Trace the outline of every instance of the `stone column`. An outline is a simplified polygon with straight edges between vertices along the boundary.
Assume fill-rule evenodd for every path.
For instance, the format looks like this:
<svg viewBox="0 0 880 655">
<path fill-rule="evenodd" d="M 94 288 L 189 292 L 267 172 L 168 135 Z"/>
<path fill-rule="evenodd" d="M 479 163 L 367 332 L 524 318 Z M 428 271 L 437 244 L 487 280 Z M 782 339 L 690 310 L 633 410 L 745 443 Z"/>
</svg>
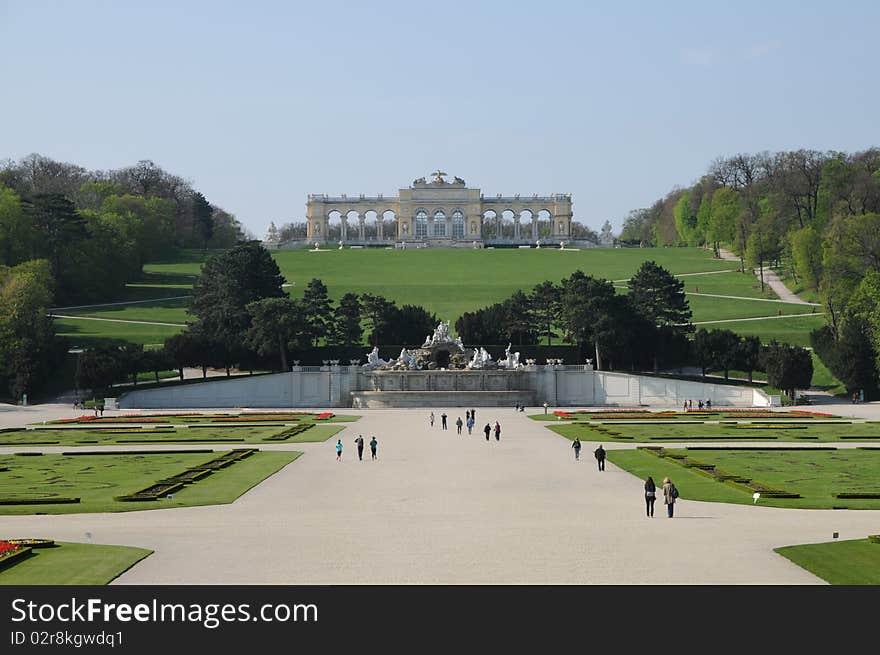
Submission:
<svg viewBox="0 0 880 655">
<path fill-rule="evenodd" d="M 520 238 L 520 219 L 517 215 L 514 218 L 514 239 L 517 240 Z"/>
<path fill-rule="evenodd" d="M 362 214 L 358 214 L 358 227 L 359 239 L 364 242 L 365 239 L 365 216 Z"/>
<path fill-rule="evenodd" d="M 383 217 L 377 213 L 376 225 L 377 233 L 377 239 L 381 241 L 384 240 Z"/>
<path fill-rule="evenodd" d="M 347 235 L 347 216 L 341 216 L 341 240 L 345 242 Z"/>
</svg>

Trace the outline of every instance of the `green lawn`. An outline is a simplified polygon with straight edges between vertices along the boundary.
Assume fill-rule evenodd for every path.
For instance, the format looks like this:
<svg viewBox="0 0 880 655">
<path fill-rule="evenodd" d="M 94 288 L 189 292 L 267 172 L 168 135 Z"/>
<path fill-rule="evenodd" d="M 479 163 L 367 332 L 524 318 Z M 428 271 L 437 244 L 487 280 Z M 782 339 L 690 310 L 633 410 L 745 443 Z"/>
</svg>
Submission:
<svg viewBox="0 0 880 655">
<path fill-rule="evenodd" d="M 62 542 L 56 542 L 54 547 L 33 549 L 28 557 L 4 568 L 0 569 L 0 585 L 106 585 L 154 551 L 132 547 Z"/>
<path fill-rule="evenodd" d="M 278 444 L 322 442 L 335 435 L 344 428 L 340 425 L 312 425 L 307 430 L 283 440 L 273 440 L 272 437 L 288 429 L 281 425 L 269 426 L 239 426 L 235 425 L 188 428 L 140 428 L 136 426 L 96 428 L 91 426 L 81 427 L 61 427 L 49 429 L 18 430 L 0 433 L 0 446 L 32 446 L 45 445 L 86 446 L 162 444 L 188 444 L 224 443 L 237 444 L 248 444 L 271 443 Z"/>
<path fill-rule="evenodd" d="M 89 347 L 108 340 L 113 339 L 148 345 L 162 346 L 167 338 L 179 332 L 182 328 L 170 326 L 140 324 L 136 323 L 123 323 L 70 318 L 56 318 L 54 322 L 57 334 L 68 338 L 72 346 Z"/>
<path fill-rule="evenodd" d="M 769 440 L 783 442 L 808 442 L 863 441 L 880 443 L 880 425 L 868 423 L 810 423 L 810 419 L 805 419 L 799 424 L 786 423 L 795 426 L 787 429 L 771 427 L 761 428 L 756 424 L 739 427 L 717 423 L 685 424 L 678 420 L 656 420 L 650 424 L 638 423 L 614 423 L 590 424 L 585 422 L 550 424 L 549 429 L 571 440 L 577 436 L 582 441 L 621 441 L 658 444 L 674 441 L 752 441 Z M 774 421 L 766 425 L 783 425 L 785 421 Z M 856 439 L 844 439 L 840 437 L 856 437 Z"/>
<path fill-rule="evenodd" d="M 817 315 L 812 315 L 808 312 L 795 316 L 788 316 L 781 318 L 770 318 L 762 320 L 753 320 L 704 324 L 696 327 L 702 327 L 708 330 L 715 329 L 729 329 L 743 336 L 758 336 L 764 344 L 774 339 L 778 341 L 804 346 L 810 346 L 810 332 L 821 327 L 825 324 L 825 317 L 819 314 L 822 308 L 817 308 Z"/>
<path fill-rule="evenodd" d="M 761 497 L 757 504 L 780 507 L 810 509 L 846 508 L 851 509 L 880 509 L 880 499 L 838 499 L 834 494 L 841 492 L 880 492 L 880 450 L 846 449 L 822 450 L 809 449 L 791 450 L 741 450 L 713 448 L 709 449 L 675 449 L 666 451 L 671 454 L 679 454 L 773 488 L 799 494 L 802 498 L 779 498 Z M 708 475 L 683 466 L 668 457 L 658 457 L 643 450 L 608 450 L 609 461 L 643 480 L 650 474 L 658 482 L 668 475 L 676 485 L 683 499 L 744 504 L 754 504 L 752 490 L 717 481 Z"/>
<path fill-rule="evenodd" d="M 778 553 L 832 585 L 880 585 L 880 544 L 870 542 L 868 539 L 861 539 L 782 547 L 774 550 Z"/>
<path fill-rule="evenodd" d="M 298 298 L 308 281 L 316 276 L 326 283 L 334 300 L 348 292 L 381 294 L 401 304 L 420 304 L 452 324 L 461 314 L 503 300 L 519 289 L 527 291 L 546 279 L 557 283 L 577 270 L 616 281 L 619 287 L 636 271 L 642 262 L 653 259 L 676 275 L 736 269 L 736 263 L 717 260 L 706 250 L 695 248 L 595 249 L 561 253 L 552 249 L 530 250 L 508 249 L 426 249 L 405 251 L 378 249 L 349 250 L 314 253 L 303 250 L 280 250 L 272 253 L 288 283 L 291 295 Z M 168 261 L 146 264 L 143 279 L 126 287 L 125 299 L 160 298 L 188 293 L 206 258 L 215 252 L 185 251 Z M 718 320 L 809 313 L 811 308 L 797 305 L 689 295 L 695 321 Z M 73 338 L 79 345 L 110 337 L 146 344 L 160 343 L 180 328 L 117 323 L 99 323 L 73 319 L 59 319 L 60 332 Z M 185 300 L 161 300 L 154 303 L 64 311 L 64 313 L 95 317 L 179 323 L 192 319 L 185 313 Z M 706 275 L 684 275 L 685 291 L 752 298 L 776 298 L 771 290 L 761 291 L 756 279 L 749 273 L 728 272 Z M 742 334 L 758 334 L 765 342 L 772 338 L 805 344 L 816 319 L 799 319 L 727 323 L 705 326 L 728 328 Z"/>
<path fill-rule="evenodd" d="M 0 473 L 0 499 L 80 497 L 80 503 L 55 504 L 0 505 L 0 515 L 37 514 L 62 514 L 128 511 L 231 503 L 248 490 L 296 459 L 302 453 L 297 451 L 262 451 L 220 470 L 193 484 L 187 485 L 171 497 L 149 502 L 126 502 L 114 500 L 116 496 L 129 494 L 216 458 L 223 452 L 198 452 L 155 453 L 141 451 L 136 453 L 67 455 L 47 454 L 36 456 L 0 455 L 0 467 L 9 469 Z"/>
</svg>

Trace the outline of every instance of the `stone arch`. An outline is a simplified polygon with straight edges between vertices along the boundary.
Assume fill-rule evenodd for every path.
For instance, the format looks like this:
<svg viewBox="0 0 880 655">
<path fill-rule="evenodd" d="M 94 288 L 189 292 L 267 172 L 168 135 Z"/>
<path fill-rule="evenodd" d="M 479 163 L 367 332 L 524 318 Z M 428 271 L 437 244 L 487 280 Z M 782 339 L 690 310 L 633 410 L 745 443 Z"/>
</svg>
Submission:
<svg viewBox="0 0 880 655">
<path fill-rule="evenodd" d="M 326 221 L 327 225 L 327 232 L 326 237 L 330 240 L 341 240 L 343 236 L 342 217 L 342 212 L 334 209 L 328 212 Z"/>
<path fill-rule="evenodd" d="M 493 209 L 488 209 L 483 212 L 482 219 L 482 234 L 486 239 L 498 238 L 498 223 L 500 219 L 500 212 Z"/>
<path fill-rule="evenodd" d="M 515 222 L 516 214 L 512 209 L 505 209 L 500 213 L 499 230 L 499 237 L 505 239 L 513 239 L 514 237 Z"/>
<path fill-rule="evenodd" d="M 519 238 L 526 240 L 533 240 L 537 239 L 537 224 L 534 211 L 533 210 L 526 208 L 521 211 L 519 217 Z"/>
<path fill-rule="evenodd" d="M 543 239 L 549 238 L 553 232 L 552 231 L 552 223 L 553 217 L 550 211 L 545 209 L 542 209 L 537 212 L 537 224 L 538 238 Z"/>
<path fill-rule="evenodd" d="M 380 232 L 381 238 L 388 239 L 396 239 L 398 236 L 399 222 L 396 213 L 390 209 L 385 209 L 378 214 L 381 218 L 380 224 Z"/>
<path fill-rule="evenodd" d="M 365 240 L 374 240 L 378 237 L 379 231 L 379 212 L 374 209 L 369 209 L 363 212 L 364 236 Z"/>
</svg>

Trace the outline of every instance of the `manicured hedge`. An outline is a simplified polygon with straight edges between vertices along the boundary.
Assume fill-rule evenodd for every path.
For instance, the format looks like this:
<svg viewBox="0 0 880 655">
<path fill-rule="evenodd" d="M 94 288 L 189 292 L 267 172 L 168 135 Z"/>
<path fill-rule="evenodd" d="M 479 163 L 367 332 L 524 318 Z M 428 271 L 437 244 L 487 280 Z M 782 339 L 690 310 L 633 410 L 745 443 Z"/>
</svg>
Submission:
<svg viewBox="0 0 880 655">
<path fill-rule="evenodd" d="M 80 503 L 81 498 L 63 497 L 57 497 L 55 498 L 0 498 L 0 505 L 20 505 L 43 504 L 67 504 Z"/>
<path fill-rule="evenodd" d="M 880 492 L 842 492 L 835 494 L 835 497 L 842 499 L 880 499 Z"/>
<path fill-rule="evenodd" d="M 103 451 L 70 451 L 60 453 L 65 456 L 69 456 L 86 455 L 90 456 L 99 455 L 105 456 L 124 455 L 142 455 L 165 454 L 194 454 L 213 453 L 214 451 L 210 449 L 184 449 L 178 450 L 169 449 L 165 450 L 127 450 L 111 451 L 107 450 Z"/>
</svg>

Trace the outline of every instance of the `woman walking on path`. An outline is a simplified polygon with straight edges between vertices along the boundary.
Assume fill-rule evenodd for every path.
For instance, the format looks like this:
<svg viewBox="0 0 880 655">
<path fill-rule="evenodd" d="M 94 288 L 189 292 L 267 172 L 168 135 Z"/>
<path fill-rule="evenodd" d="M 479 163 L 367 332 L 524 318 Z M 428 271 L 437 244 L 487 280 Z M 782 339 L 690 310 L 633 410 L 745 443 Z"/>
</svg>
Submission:
<svg viewBox="0 0 880 655">
<path fill-rule="evenodd" d="M 679 494 L 677 489 L 668 476 L 664 478 L 663 485 L 664 503 L 666 504 L 667 510 L 668 518 L 672 518 L 674 513 L 674 504 Z"/>
<path fill-rule="evenodd" d="M 651 476 L 649 476 L 645 482 L 644 487 L 645 492 L 646 512 L 646 517 L 653 517 L 654 505 L 656 494 L 656 486 Z"/>
<path fill-rule="evenodd" d="M 372 437 L 369 443 L 371 451 L 372 460 L 377 460 L 377 445 L 378 443 L 374 435 Z"/>
<path fill-rule="evenodd" d="M 341 461 L 343 446 L 340 439 L 336 444 L 337 462 Z"/>
<path fill-rule="evenodd" d="M 472 430 L 474 426 L 474 421 L 473 417 L 468 417 L 467 421 L 467 425 L 468 433 L 470 436 L 472 434 Z"/>
<path fill-rule="evenodd" d="M 432 413 L 431 411 L 429 419 L 430 425 L 432 427 L 433 427 L 435 418 L 433 411 Z"/>
<path fill-rule="evenodd" d="M 490 424 L 488 423 L 487 423 L 484 428 L 484 432 L 486 440 L 489 441 L 490 439 L 490 434 L 492 429 Z"/>
<path fill-rule="evenodd" d="M 578 461 L 581 448 L 581 443 L 576 436 L 572 444 L 574 451 L 576 461 Z"/>
<path fill-rule="evenodd" d="M 501 428 L 500 424 L 496 419 L 495 427 L 494 425 L 494 430 L 496 441 L 500 441 Z"/>
</svg>

